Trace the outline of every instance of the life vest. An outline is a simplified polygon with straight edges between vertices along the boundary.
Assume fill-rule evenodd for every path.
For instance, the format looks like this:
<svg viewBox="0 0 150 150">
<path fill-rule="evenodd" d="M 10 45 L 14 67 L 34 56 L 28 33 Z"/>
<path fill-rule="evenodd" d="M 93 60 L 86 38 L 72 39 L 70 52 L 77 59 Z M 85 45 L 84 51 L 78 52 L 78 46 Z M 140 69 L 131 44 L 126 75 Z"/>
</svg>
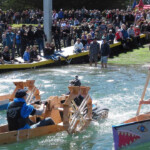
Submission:
<svg viewBox="0 0 150 150">
<path fill-rule="evenodd" d="M 29 118 L 27 117 L 28 118 L 23 118 L 21 115 L 21 111 L 22 107 L 24 104 L 24 102 L 19 102 L 17 103 L 13 102 L 8 106 L 7 115 L 8 127 L 9 131 L 12 131 L 17 130 L 24 127 L 26 124 L 29 124 Z"/>
</svg>

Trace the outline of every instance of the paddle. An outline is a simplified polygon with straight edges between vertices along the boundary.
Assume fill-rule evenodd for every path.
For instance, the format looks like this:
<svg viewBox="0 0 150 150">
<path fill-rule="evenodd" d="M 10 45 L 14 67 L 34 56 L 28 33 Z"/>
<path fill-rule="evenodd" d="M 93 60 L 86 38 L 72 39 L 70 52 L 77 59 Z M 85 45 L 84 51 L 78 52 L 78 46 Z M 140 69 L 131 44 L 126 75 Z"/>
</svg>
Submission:
<svg viewBox="0 0 150 150">
<path fill-rule="evenodd" d="M 150 78 L 150 67 L 149 70 L 147 78 L 144 89 L 142 94 L 140 102 L 141 100 L 142 102 L 145 96 L 146 91 Z M 136 114 L 137 117 L 139 115 L 141 107 L 141 105 L 140 103 Z"/>
</svg>

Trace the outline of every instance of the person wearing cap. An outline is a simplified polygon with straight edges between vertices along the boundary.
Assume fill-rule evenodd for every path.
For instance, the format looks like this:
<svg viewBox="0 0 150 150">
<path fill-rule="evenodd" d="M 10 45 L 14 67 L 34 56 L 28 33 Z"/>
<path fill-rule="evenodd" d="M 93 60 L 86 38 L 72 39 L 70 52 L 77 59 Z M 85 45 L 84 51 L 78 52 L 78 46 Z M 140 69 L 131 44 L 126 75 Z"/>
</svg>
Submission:
<svg viewBox="0 0 150 150">
<path fill-rule="evenodd" d="M 101 45 L 100 53 L 101 57 L 101 67 L 103 68 L 107 68 L 107 64 L 108 58 L 110 54 L 110 47 L 106 40 L 106 38 L 101 39 L 103 40 L 103 41 Z"/>
<path fill-rule="evenodd" d="M 89 50 L 89 55 L 90 59 L 89 57 L 90 65 L 91 67 L 92 65 L 93 60 L 95 63 L 95 67 L 97 67 L 98 55 L 99 57 L 100 49 L 100 44 L 98 43 L 96 38 L 94 38 L 93 42 L 91 42 Z"/>
<path fill-rule="evenodd" d="M 18 89 L 15 95 L 14 101 L 9 103 L 8 106 L 7 111 L 7 115 L 8 127 L 9 131 L 19 130 L 28 129 L 34 128 L 42 126 L 51 125 L 55 124 L 53 120 L 51 118 L 47 118 L 35 124 L 29 119 L 29 115 L 42 115 L 45 109 L 44 104 L 41 104 L 40 108 L 39 109 L 35 109 L 33 105 L 27 105 L 26 101 L 27 97 L 27 89 Z"/>
<path fill-rule="evenodd" d="M 107 37 L 107 38 L 109 42 L 109 44 L 113 44 L 114 43 L 115 35 L 113 34 L 111 29 L 110 29 L 108 34 Z"/>
</svg>

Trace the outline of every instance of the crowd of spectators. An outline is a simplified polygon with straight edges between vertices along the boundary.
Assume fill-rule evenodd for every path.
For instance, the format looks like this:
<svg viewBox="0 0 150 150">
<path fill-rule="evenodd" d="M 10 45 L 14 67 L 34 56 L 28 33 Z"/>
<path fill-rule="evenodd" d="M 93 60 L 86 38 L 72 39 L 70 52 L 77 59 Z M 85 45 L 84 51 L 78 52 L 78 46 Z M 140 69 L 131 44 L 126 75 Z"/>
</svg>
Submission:
<svg viewBox="0 0 150 150">
<path fill-rule="evenodd" d="M 66 10 L 60 9 L 59 11 L 53 10 L 52 19 L 53 20 L 52 27 L 52 36 L 54 44 L 54 48 L 57 51 L 61 51 L 62 47 L 68 47 L 74 44 L 75 52 L 80 53 L 83 49 L 88 50 L 91 42 L 96 38 L 98 41 L 105 37 L 107 44 L 112 44 L 117 41 L 121 41 L 124 48 L 128 48 L 134 46 L 141 46 L 140 34 L 142 33 L 146 34 L 146 40 L 149 41 L 150 37 L 150 10 L 130 10 L 132 9 L 125 10 L 121 10 L 117 9 L 100 11 L 101 10 L 88 10 L 85 8 L 75 10 L 74 9 Z M 40 10 L 27 10 L 20 12 L 15 12 L 12 10 L 4 11 L 0 10 L 0 35 L 3 48 L 7 46 L 10 51 L 11 49 L 11 58 L 12 60 L 16 57 L 15 52 L 19 56 L 23 57 L 24 53 L 29 50 L 27 48 L 32 46 L 34 50 L 34 45 L 37 44 L 39 49 L 38 53 L 39 57 L 41 54 L 41 50 L 44 50 L 44 39 L 46 42 L 46 37 L 42 27 L 40 26 L 43 22 L 43 12 Z M 30 25 L 23 25 L 22 28 L 12 28 L 11 25 L 12 23 L 19 24 L 21 23 L 26 24 Z M 38 24 L 38 27 L 34 27 L 30 24 Z M 49 59 L 51 57 L 45 56 Z"/>
</svg>

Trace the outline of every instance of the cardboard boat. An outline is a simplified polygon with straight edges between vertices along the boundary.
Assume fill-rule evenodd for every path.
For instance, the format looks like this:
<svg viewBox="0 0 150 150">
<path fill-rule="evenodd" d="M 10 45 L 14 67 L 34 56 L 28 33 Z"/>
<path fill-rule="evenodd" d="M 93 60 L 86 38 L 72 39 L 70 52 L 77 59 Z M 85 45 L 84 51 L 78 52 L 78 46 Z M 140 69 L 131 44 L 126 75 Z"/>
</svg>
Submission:
<svg viewBox="0 0 150 150">
<path fill-rule="evenodd" d="M 16 87 L 12 94 L 11 94 L 0 96 L 0 111 L 2 110 L 6 110 L 9 102 L 14 100 L 15 94 L 18 89 L 21 89 L 28 88 L 28 92 L 26 93 L 30 94 L 34 89 L 36 91 L 34 92 L 33 93 L 33 97 L 32 99 L 36 101 L 40 100 L 40 90 L 34 86 L 35 80 L 26 80 L 25 82 L 21 81 L 17 82 L 14 82 L 14 83 Z M 92 100 L 92 119 L 97 121 L 98 120 L 104 119 L 108 117 L 109 109 L 97 103 L 98 102 L 94 103 Z"/>
<path fill-rule="evenodd" d="M 139 115 L 141 107 L 141 104 L 139 104 L 139 107 L 137 111 L 136 117 L 134 117 L 118 125 L 116 125 L 112 126 L 113 133 L 114 145 L 115 150 L 124 149 L 137 146 L 138 145 L 149 142 L 150 136 L 150 112 L 143 114 Z M 143 101 L 145 96 L 146 91 L 150 78 L 150 69 L 149 72 L 144 89 L 141 97 L 141 101 Z"/>
<path fill-rule="evenodd" d="M 32 97 L 33 100 L 37 100 L 36 101 L 41 99 L 40 96 L 40 94 L 39 89 L 36 88 L 34 84 L 35 82 L 35 80 L 26 80 L 25 82 L 21 81 L 17 82 L 14 82 L 14 84 L 16 87 L 14 91 L 10 94 L 0 96 L 0 110 L 4 110 L 7 109 L 8 104 L 11 100 L 12 102 L 15 97 L 15 94 L 18 89 L 21 89 L 28 88 L 27 94 L 28 93 L 29 95 L 32 91 L 33 92 Z"/>
<path fill-rule="evenodd" d="M 86 128 L 90 123 L 92 119 L 92 100 L 88 93 L 90 89 L 89 87 L 69 87 L 70 92 L 70 96 L 66 95 L 58 97 L 59 96 L 52 96 L 47 99 L 48 105 L 47 105 L 45 113 L 40 116 L 33 116 L 29 118 L 35 123 L 36 123 L 37 117 L 41 119 L 41 120 L 47 117 L 51 117 L 54 121 L 56 125 L 52 125 L 40 127 L 34 129 L 30 129 L 14 131 L 8 131 L 8 125 L 6 125 L 0 126 L 0 144 L 6 144 L 23 141 L 23 140 L 27 140 L 33 138 L 51 134 L 63 131 L 67 131 L 70 134 L 80 132 Z M 83 101 L 79 107 L 74 103 L 74 98 L 80 94 L 85 97 Z M 34 104 L 35 108 L 39 106 Z"/>
</svg>

